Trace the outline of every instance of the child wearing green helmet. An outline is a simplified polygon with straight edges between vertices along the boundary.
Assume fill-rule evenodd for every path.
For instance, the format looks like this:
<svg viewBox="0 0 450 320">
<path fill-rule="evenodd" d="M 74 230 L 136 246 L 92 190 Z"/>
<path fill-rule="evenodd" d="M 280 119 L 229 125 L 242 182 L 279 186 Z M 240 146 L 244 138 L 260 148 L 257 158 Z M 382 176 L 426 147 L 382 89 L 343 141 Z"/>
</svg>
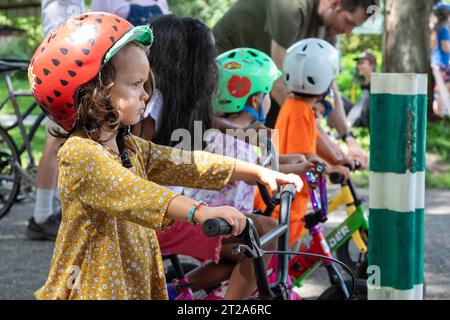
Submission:
<svg viewBox="0 0 450 320">
<path fill-rule="evenodd" d="M 207 136 L 208 144 L 206 150 L 253 163 L 259 160 L 253 145 L 238 136 L 254 122 L 264 123 L 270 108 L 270 101 L 269 93 L 272 89 L 273 83 L 282 75 L 270 57 L 260 51 L 249 48 L 238 48 L 225 53 L 216 58 L 218 73 L 217 95 L 213 97 L 212 104 L 215 117 L 226 117 L 231 127 L 244 130 L 227 130 L 227 134 L 212 130 Z M 242 211 L 261 228 L 263 233 L 267 233 L 277 225 L 275 220 L 259 215 L 252 214 L 255 188 L 244 184 L 231 184 L 217 192 L 207 190 L 184 188 L 184 195 L 194 199 L 204 199 L 209 203 L 218 204 L 231 203 Z M 256 288 L 253 266 L 249 259 L 245 259 L 238 268 L 235 267 L 229 277 L 229 285 L 223 298 L 227 299 L 241 299 L 250 295 Z M 194 271 L 188 274 L 189 280 L 198 284 L 214 277 L 210 275 L 215 269 L 215 278 L 225 269 L 224 262 L 229 265 L 235 258 L 227 253 L 226 248 L 230 246 L 235 247 L 236 243 L 227 239 L 222 242 L 220 267 L 210 264 L 201 270 Z M 310 162 L 291 164 L 289 173 L 301 174 L 310 169 Z M 276 241 L 272 241 L 265 246 L 267 251 L 271 247 L 276 247 Z M 267 266 L 271 259 L 271 255 L 267 255 L 263 258 Z M 302 161 L 299 155 L 294 161 Z M 206 247 L 206 240 L 201 244 Z M 171 234 L 172 239 L 178 236 Z M 207 278 L 204 274 L 209 271 Z M 264 127 L 260 129 L 271 130 Z M 249 135 L 247 130 L 244 135 Z"/>
<path fill-rule="evenodd" d="M 272 88 L 273 84 L 282 74 L 270 57 L 263 53 L 255 49 L 247 48 L 242 48 L 229 51 L 221 55 L 216 59 L 219 66 L 219 89 L 218 94 L 213 101 L 213 107 L 215 112 L 220 113 L 227 117 L 236 117 L 241 115 L 241 112 L 247 112 L 246 118 L 253 118 L 252 121 L 258 121 L 265 124 L 265 118 L 270 108 L 270 99 L 268 95 Z M 242 119 L 237 122 L 245 121 Z"/>
<path fill-rule="evenodd" d="M 253 128 L 257 130 L 267 130 L 267 136 L 271 135 L 271 129 L 264 126 L 267 114 L 269 113 L 271 106 L 270 93 L 275 82 L 282 74 L 272 59 L 264 53 L 258 50 L 250 48 L 237 48 L 224 53 L 217 58 L 219 79 L 218 86 L 218 92 L 216 96 L 213 100 L 213 109 L 217 116 L 223 117 L 229 122 L 231 127 L 244 129 Z M 307 161 L 303 155 L 297 154 L 279 156 L 279 171 L 286 174 L 291 173 L 300 175 L 311 169 L 313 164 Z M 258 139 L 250 139 L 252 143 L 256 143 Z M 263 125 L 254 125 L 256 122 Z"/>
</svg>

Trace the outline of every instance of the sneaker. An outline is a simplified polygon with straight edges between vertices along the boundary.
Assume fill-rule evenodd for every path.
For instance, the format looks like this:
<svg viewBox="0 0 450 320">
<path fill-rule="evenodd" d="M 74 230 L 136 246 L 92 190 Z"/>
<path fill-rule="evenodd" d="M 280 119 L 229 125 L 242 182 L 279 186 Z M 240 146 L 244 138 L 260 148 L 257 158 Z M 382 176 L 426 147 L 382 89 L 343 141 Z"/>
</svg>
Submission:
<svg viewBox="0 0 450 320">
<path fill-rule="evenodd" d="M 52 240 L 52 241 L 56 240 L 57 235 L 59 227 L 61 220 L 61 215 L 60 213 L 54 214 L 49 217 L 44 223 L 38 224 L 35 221 L 33 216 L 30 220 L 26 232 L 27 237 L 33 240 Z"/>
</svg>

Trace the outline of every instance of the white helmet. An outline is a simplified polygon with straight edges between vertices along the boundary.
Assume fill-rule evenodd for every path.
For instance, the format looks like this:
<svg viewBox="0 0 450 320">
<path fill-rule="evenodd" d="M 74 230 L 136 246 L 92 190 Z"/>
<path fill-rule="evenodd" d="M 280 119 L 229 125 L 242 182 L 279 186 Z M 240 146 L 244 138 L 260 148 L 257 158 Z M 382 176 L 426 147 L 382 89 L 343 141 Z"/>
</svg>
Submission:
<svg viewBox="0 0 450 320">
<path fill-rule="evenodd" d="M 312 95 L 320 95 L 326 92 L 337 75 L 339 71 L 339 59 L 337 50 L 329 43 L 320 39 L 313 38 L 300 41 L 291 46 L 287 51 L 285 56 L 283 68 L 284 75 L 284 79 L 287 89 L 291 92 Z"/>
</svg>

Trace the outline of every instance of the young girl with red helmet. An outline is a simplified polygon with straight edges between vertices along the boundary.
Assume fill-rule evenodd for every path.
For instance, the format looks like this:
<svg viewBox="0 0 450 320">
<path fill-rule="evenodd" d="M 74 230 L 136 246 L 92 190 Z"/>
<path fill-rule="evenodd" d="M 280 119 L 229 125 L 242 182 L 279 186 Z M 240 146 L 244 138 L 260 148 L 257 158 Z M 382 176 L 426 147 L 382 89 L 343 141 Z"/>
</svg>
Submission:
<svg viewBox="0 0 450 320">
<path fill-rule="evenodd" d="M 152 32 L 148 26 L 133 27 L 129 22 L 112 14 L 102 13 L 91 13 L 74 17 L 56 28 L 38 48 L 30 64 L 29 77 L 35 99 L 46 114 L 68 133 L 52 132 L 69 138 L 58 153 L 59 178 L 58 183 L 61 197 L 62 218 L 48 278 L 43 287 L 34 294 L 37 299 L 167 299 L 163 265 L 155 231 L 170 226 L 173 219 L 202 224 L 207 219 L 220 217 L 232 224 L 234 236 L 245 228 L 245 216 L 232 207 L 207 207 L 159 185 L 178 185 L 199 188 L 219 189 L 229 182 L 242 180 L 253 185 L 258 181 L 268 184 L 273 191 L 278 184 L 295 183 L 299 191 L 303 183 L 295 176 L 281 174 L 247 163 L 207 153 L 181 151 L 147 142 L 128 133 L 127 127 L 137 124 L 144 112 L 146 102 L 152 95 L 154 84 L 145 49 L 152 41 Z M 187 165 L 181 159 L 191 159 Z"/>
</svg>

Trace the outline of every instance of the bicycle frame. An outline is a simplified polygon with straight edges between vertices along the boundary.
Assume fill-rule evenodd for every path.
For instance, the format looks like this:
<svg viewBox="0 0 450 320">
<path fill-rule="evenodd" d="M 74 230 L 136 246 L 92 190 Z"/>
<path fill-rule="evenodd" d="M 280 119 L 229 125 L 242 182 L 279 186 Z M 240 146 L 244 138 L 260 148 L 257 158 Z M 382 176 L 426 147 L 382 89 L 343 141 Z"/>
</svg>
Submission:
<svg viewBox="0 0 450 320">
<path fill-rule="evenodd" d="M 257 291 L 259 298 L 263 300 L 278 300 L 299 299 L 298 295 L 292 290 L 292 283 L 290 282 L 288 270 L 289 254 L 289 236 L 290 214 L 291 204 L 296 192 L 294 185 L 288 185 L 279 193 L 280 205 L 279 225 L 260 238 L 252 220 L 247 218 L 246 226 L 240 237 L 241 243 L 232 249 L 234 254 L 244 252 L 246 256 L 252 260 L 256 279 Z M 274 284 L 269 285 L 269 278 L 263 258 L 265 252 L 262 248 L 274 239 L 278 239 L 278 252 L 283 252 L 282 257 L 277 257 L 276 279 Z M 206 221 L 203 225 L 203 230 L 207 236 L 228 235 L 231 231 L 231 227 L 224 219 L 214 219 Z M 272 274 L 271 279 L 276 276 Z"/>
<path fill-rule="evenodd" d="M 180 261 L 177 255 L 170 255 L 166 258 L 170 259 L 171 263 L 173 267 L 176 278 L 172 281 L 171 286 L 180 290 L 180 294 L 174 294 L 171 298 L 174 300 L 196 300 L 195 296 L 191 288 L 189 280 L 185 274 Z M 208 294 L 203 300 L 223 300 L 224 292 L 224 287 L 220 286 Z"/>
<path fill-rule="evenodd" d="M 1 64 L 15 64 L 8 70 L 1 72 L 5 79 L 7 91 L 7 96 L 0 104 L 0 111 L 10 100 L 13 107 L 15 115 L 15 122 L 6 126 L 0 126 L 3 135 L 9 140 L 16 152 L 16 156 L 12 157 L 10 163 L 12 163 L 20 179 L 21 192 L 30 199 L 34 198 L 35 177 L 37 169 L 37 164 L 32 151 L 31 142 L 45 117 L 44 113 L 40 113 L 27 132 L 24 121 L 34 110 L 38 105 L 34 99 L 22 115 L 17 98 L 22 97 L 32 97 L 32 90 L 15 90 L 13 87 L 12 74 L 17 71 L 26 72 L 28 66 L 22 61 L 15 61 L 1 60 Z M 18 148 L 16 141 L 11 138 L 10 131 L 18 128 L 23 142 Z M 22 165 L 22 156 L 25 152 L 28 156 L 26 167 Z"/>
<path fill-rule="evenodd" d="M 30 161 L 30 166 L 35 167 L 35 160 L 33 154 L 32 155 L 31 141 L 36 131 L 45 117 L 45 116 L 42 112 L 33 124 L 28 134 L 24 123 L 24 119 L 30 115 L 34 109 L 39 105 L 34 101 L 23 114 L 21 114 L 17 100 L 18 97 L 32 97 L 31 91 L 16 91 L 14 90 L 10 72 L 5 72 L 4 75 L 8 93 L 7 97 L 0 103 L 0 111 L 8 101 L 11 101 L 15 114 L 16 120 L 13 124 L 4 127 L 5 131 L 8 132 L 13 129 L 17 127 L 19 128 L 23 141 L 21 148 L 17 148 L 20 156 L 26 151 L 29 157 Z"/>
<path fill-rule="evenodd" d="M 169 284 L 175 289 L 178 289 L 180 293 L 172 292 L 169 296 L 171 300 L 186 300 L 188 301 L 197 300 L 193 291 L 192 292 L 191 284 L 184 272 L 180 261 L 177 255 L 171 255 L 166 258 L 170 259 L 171 263 L 174 268 L 176 278 Z M 223 300 L 226 292 L 227 285 L 223 283 L 208 293 L 200 300 Z M 269 284 L 275 284 L 277 280 L 277 266 L 278 260 L 276 255 L 274 255 L 266 267 Z M 293 291 L 290 296 L 291 301 L 299 299 L 299 297 Z M 293 285 L 289 278 L 287 280 L 289 285 Z M 257 289 L 252 295 L 254 296 L 258 294 Z"/>
<path fill-rule="evenodd" d="M 313 212 L 308 214 L 304 217 L 305 227 L 309 232 L 311 239 L 309 243 L 309 247 L 301 249 L 300 252 L 316 254 L 332 258 L 330 247 L 323 234 L 323 229 L 320 224 L 327 222 L 328 206 L 326 187 L 326 179 L 323 173 L 324 168 L 320 167 L 317 178 L 310 172 L 306 173 L 306 180 L 308 184 L 309 194 L 313 209 Z M 346 286 L 343 278 L 338 270 L 330 260 L 326 260 L 314 257 L 300 256 L 296 256 L 289 262 L 289 274 L 297 278 L 295 285 L 299 287 L 302 281 L 319 267 L 323 265 L 327 270 L 331 284 L 339 289 L 345 298 L 348 299 L 350 295 Z M 318 189 L 320 196 L 320 205 L 317 194 Z"/>
<path fill-rule="evenodd" d="M 342 184 L 341 192 L 333 198 L 333 200 L 329 203 L 328 208 L 329 212 L 336 211 L 341 206 L 346 205 L 346 211 L 348 218 L 340 225 L 336 228 L 326 237 L 332 251 L 333 252 L 341 248 L 349 239 L 350 234 L 361 253 L 367 253 L 368 249 L 361 236 L 360 230 L 368 231 L 368 220 L 365 214 L 366 211 L 364 206 L 357 196 L 350 178 L 348 181 Z"/>
<path fill-rule="evenodd" d="M 360 251 L 366 253 L 368 249 L 361 236 L 360 231 L 368 231 L 368 221 L 365 215 L 365 209 L 361 201 L 358 200 L 356 193 L 350 180 L 342 184 L 341 192 L 337 195 L 329 202 L 327 202 L 326 193 L 326 184 L 325 177 L 321 178 L 320 183 L 314 182 L 314 177 L 309 173 L 306 177 L 310 187 L 309 192 L 314 211 L 315 212 L 319 211 L 321 216 L 320 223 L 325 223 L 329 212 L 334 211 L 342 205 L 346 205 L 347 219 L 343 222 L 325 237 L 327 248 L 323 248 L 320 239 L 314 238 L 316 232 L 322 231 L 322 228 L 313 230 L 310 234 L 313 238 L 311 242 L 309 252 L 323 254 L 327 252 L 330 255 L 342 247 L 352 238 Z M 301 275 L 294 282 L 297 287 L 301 287 L 304 280 L 307 278 L 319 268 L 324 265 L 323 260 L 317 259 L 314 260 L 310 259 L 308 264 L 303 266 L 305 269 Z M 315 194 L 317 187 L 319 188 L 321 197 L 321 209 L 319 209 L 317 198 Z"/>
</svg>

